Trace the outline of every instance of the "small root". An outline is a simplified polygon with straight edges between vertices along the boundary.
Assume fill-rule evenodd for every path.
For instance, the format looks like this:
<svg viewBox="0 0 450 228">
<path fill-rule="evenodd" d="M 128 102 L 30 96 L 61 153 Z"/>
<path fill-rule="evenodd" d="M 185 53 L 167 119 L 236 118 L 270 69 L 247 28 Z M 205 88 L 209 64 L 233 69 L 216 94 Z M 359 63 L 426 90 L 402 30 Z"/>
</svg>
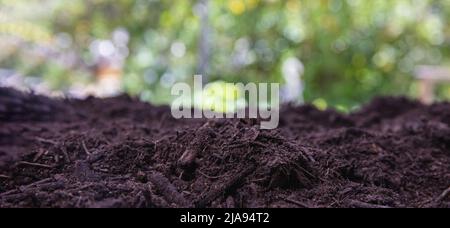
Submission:
<svg viewBox="0 0 450 228">
<path fill-rule="evenodd" d="M 311 208 L 313 207 L 305 203 L 295 200 L 288 198 L 280 198 L 283 200 L 287 202 L 298 206 L 304 208 Z"/>
<path fill-rule="evenodd" d="M 42 168 L 48 168 L 50 169 L 55 167 L 51 165 L 49 165 L 39 163 L 35 163 L 23 161 L 21 161 L 17 163 L 17 165 L 21 165 L 32 166 Z"/>
<path fill-rule="evenodd" d="M 38 137 L 35 137 L 36 140 L 40 142 L 54 145 L 58 145 L 58 142 L 54 141 L 55 140 L 46 139 Z"/>
<path fill-rule="evenodd" d="M 435 203 L 438 204 L 446 198 L 450 193 L 450 186 L 442 192 L 438 198 L 436 198 Z"/>
<path fill-rule="evenodd" d="M 88 149 L 84 141 L 82 141 L 82 146 L 84 151 L 88 156 L 92 154 L 91 153 Z"/>
<path fill-rule="evenodd" d="M 198 208 L 202 208 L 207 206 L 210 204 L 220 196 L 225 194 L 238 185 L 249 175 L 256 169 L 256 165 L 249 165 L 247 168 L 237 173 L 236 176 L 230 178 L 223 184 L 214 188 L 208 192 L 201 198 L 195 202 L 195 206 Z"/>
<path fill-rule="evenodd" d="M 348 204 L 353 207 L 360 208 L 391 208 L 391 207 L 383 205 L 374 204 L 363 202 L 356 200 L 348 200 Z"/>
<path fill-rule="evenodd" d="M 205 177 L 209 179 L 217 179 L 230 176 L 230 174 L 225 174 L 217 176 L 211 176 L 207 174 L 206 174 L 203 172 L 199 170 L 197 170 L 198 173 Z"/>
</svg>

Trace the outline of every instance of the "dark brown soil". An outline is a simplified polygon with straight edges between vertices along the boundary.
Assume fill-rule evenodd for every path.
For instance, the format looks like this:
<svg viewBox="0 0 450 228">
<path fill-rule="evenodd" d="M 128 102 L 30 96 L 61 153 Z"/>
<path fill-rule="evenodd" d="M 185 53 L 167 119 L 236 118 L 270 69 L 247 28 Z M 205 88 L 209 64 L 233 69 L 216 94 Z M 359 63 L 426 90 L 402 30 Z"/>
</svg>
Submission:
<svg viewBox="0 0 450 228">
<path fill-rule="evenodd" d="M 345 115 L 332 111 L 320 111 L 311 106 L 284 106 L 281 112 L 280 128 L 274 130 L 260 130 L 258 121 L 249 119 L 215 120 L 194 119 L 174 120 L 168 107 L 156 107 L 125 96 L 110 99 L 64 100 L 53 100 L 43 97 L 21 93 L 0 87 L 0 207 L 375 207 L 450 207 L 450 103 L 439 103 L 428 106 L 403 98 L 378 98 L 355 113 Z"/>
</svg>

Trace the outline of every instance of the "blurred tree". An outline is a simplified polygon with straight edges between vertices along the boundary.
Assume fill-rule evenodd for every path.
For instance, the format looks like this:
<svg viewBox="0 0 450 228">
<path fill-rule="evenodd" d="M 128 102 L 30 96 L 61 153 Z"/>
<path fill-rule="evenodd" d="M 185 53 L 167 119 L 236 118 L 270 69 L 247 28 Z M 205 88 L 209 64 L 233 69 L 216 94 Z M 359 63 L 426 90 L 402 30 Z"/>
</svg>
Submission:
<svg viewBox="0 0 450 228">
<path fill-rule="evenodd" d="M 419 64 L 447 64 L 450 56 L 450 0 L 386 0 L 374 1 L 352 0 L 208 0 L 208 19 L 209 29 L 202 31 L 201 19 L 202 9 L 198 1 L 170 0 L 76 0 L 69 1 L 49 0 L 0 0 L 0 68 L 14 69 L 26 75 L 42 75 L 54 89 L 67 87 L 79 82 L 86 83 L 93 80 L 95 59 L 92 45 L 102 42 L 103 52 L 110 53 L 110 46 L 123 57 L 123 64 L 119 64 L 123 73 L 124 90 L 132 94 L 139 94 L 143 99 L 158 103 L 168 102 L 170 87 L 175 81 L 190 81 L 191 76 L 199 72 L 199 52 L 202 48 L 200 34 L 208 38 L 208 75 L 210 80 L 283 82 L 282 71 L 283 62 L 293 56 L 304 64 L 305 99 L 323 107 L 334 106 L 346 110 L 379 94 L 402 94 L 415 95 L 416 85 L 411 76 L 415 66 Z M 120 31 L 126 31 L 128 39 L 125 47 L 118 45 L 114 40 L 120 39 Z M 442 86 L 438 92 L 441 98 L 450 98 L 449 86 Z"/>
</svg>

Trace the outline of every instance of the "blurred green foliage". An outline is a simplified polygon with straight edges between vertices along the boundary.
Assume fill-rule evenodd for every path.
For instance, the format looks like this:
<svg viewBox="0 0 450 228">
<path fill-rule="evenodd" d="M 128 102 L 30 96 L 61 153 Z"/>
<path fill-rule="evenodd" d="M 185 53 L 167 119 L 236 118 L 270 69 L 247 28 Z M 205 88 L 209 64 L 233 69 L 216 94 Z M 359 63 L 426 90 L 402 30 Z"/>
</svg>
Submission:
<svg viewBox="0 0 450 228">
<path fill-rule="evenodd" d="M 210 57 L 208 73 L 210 81 L 220 80 L 232 82 L 283 82 L 281 67 L 284 60 L 290 57 L 296 57 L 304 63 L 305 100 L 317 103 L 323 107 L 329 105 L 345 110 L 366 101 L 376 95 L 416 95 L 416 86 L 412 74 L 415 66 L 422 64 L 448 65 L 450 54 L 450 0 L 376 0 L 372 1 L 356 0 L 210 0 L 208 9 L 209 17 Z M 123 84 L 125 91 L 156 103 L 169 102 L 170 85 L 177 81 L 188 81 L 197 71 L 201 25 L 197 1 L 181 0 L 73 0 L 69 1 L 51 0 L 0 0 L 0 41 L 14 37 L 21 41 L 15 46 L 5 47 L 0 55 L 0 68 L 9 68 L 17 70 L 26 75 L 43 76 L 54 89 L 64 89 L 76 82 L 88 82 L 94 80 L 91 68 L 93 56 L 90 47 L 95 40 L 110 40 L 117 29 L 128 31 L 129 37 L 123 67 Z M 68 66 L 57 58 L 29 53 L 41 45 L 60 52 L 73 52 L 75 60 Z M 439 98 L 450 98 L 450 87 L 443 85 L 438 90 Z M 69 41 L 55 48 L 62 37 Z"/>
</svg>

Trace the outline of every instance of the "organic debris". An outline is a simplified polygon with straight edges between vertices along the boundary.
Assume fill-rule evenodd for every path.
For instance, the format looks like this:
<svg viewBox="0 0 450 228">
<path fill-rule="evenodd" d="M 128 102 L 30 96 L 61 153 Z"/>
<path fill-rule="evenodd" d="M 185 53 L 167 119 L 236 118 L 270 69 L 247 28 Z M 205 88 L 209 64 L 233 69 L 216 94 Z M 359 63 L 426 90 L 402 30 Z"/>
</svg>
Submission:
<svg viewBox="0 0 450 228">
<path fill-rule="evenodd" d="M 439 103 L 429 106 L 403 98 L 378 98 L 357 112 L 347 115 L 330 110 L 320 111 L 312 106 L 284 106 L 281 111 L 280 128 L 273 130 L 260 130 L 257 120 L 239 119 L 208 120 L 204 119 L 172 119 L 168 106 L 156 107 L 125 96 L 106 99 L 89 98 L 85 100 L 56 100 L 1 88 L 0 93 L 0 187 L 0 207 L 351 207 L 374 208 L 405 207 L 450 207 L 450 103 Z"/>
</svg>

